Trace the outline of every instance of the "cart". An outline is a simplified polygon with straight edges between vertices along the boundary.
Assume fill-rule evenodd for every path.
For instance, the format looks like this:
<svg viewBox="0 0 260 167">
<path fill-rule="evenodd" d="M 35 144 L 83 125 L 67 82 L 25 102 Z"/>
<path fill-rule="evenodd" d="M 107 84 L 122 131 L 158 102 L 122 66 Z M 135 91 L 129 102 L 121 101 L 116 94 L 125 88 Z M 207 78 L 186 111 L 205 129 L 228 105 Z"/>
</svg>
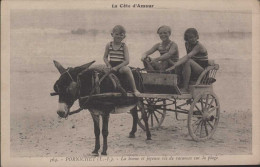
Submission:
<svg viewBox="0 0 260 167">
<path fill-rule="evenodd" d="M 141 75 L 143 79 L 144 91 L 140 94 L 137 109 L 139 111 L 145 112 L 148 118 L 149 128 L 153 128 L 161 126 L 166 116 L 166 112 L 175 112 L 176 119 L 179 120 L 178 114 L 188 114 L 187 121 L 189 133 L 193 140 L 198 141 L 204 141 L 212 137 L 217 127 L 219 121 L 220 115 L 220 106 L 219 101 L 213 90 L 213 84 L 216 80 L 215 79 L 216 73 L 220 66 L 212 61 L 208 67 L 205 68 L 205 69 L 196 80 L 191 80 L 189 87 L 189 92 L 185 94 L 181 93 L 178 86 L 178 75 L 174 74 L 166 73 L 149 73 L 145 70 L 141 71 Z M 92 98 L 118 97 L 122 95 L 119 93 L 105 93 L 101 94 L 95 94 Z M 138 125 L 144 130 L 146 130 L 144 124 L 143 119 L 139 113 L 138 116 Z M 135 96 L 131 93 L 127 93 L 127 96 L 131 97 Z"/>
</svg>

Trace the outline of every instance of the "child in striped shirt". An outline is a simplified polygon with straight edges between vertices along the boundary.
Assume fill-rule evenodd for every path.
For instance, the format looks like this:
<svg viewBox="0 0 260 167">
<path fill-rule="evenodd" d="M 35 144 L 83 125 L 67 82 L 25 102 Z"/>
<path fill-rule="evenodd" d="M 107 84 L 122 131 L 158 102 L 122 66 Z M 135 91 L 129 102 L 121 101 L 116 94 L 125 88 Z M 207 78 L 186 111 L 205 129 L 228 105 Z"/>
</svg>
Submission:
<svg viewBox="0 0 260 167">
<path fill-rule="evenodd" d="M 113 37 L 113 41 L 109 42 L 106 46 L 104 56 L 104 61 L 107 66 L 107 67 L 111 68 L 112 71 L 117 72 L 126 76 L 131 88 L 133 92 L 136 96 L 140 94 L 141 93 L 137 90 L 132 72 L 130 69 L 127 65 L 129 64 L 129 56 L 128 49 L 125 43 L 122 42 L 122 41 L 125 37 L 126 32 L 124 27 L 120 25 L 118 25 L 113 28 L 111 35 Z"/>
</svg>

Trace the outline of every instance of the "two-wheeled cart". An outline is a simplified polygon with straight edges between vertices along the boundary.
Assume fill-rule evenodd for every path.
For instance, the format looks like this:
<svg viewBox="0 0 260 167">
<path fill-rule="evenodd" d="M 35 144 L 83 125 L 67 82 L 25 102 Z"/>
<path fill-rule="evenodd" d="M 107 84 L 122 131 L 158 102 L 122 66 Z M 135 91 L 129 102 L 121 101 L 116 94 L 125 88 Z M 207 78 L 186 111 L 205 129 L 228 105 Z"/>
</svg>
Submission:
<svg viewBox="0 0 260 167">
<path fill-rule="evenodd" d="M 183 93 L 179 90 L 178 83 L 178 74 L 162 73 L 150 73 L 144 70 L 140 72 L 143 82 L 144 87 L 144 91 L 140 94 L 139 99 L 137 110 L 144 112 L 147 114 L 149 126 L 152 128 L 161 126 L 166 116 L 166 112 L 175 112 L 176 117 L 177 121 L 179 119 L 178 114 L 188 114 L 187 120 L 188 128 L 190 136 L 196 141 L 203 141 L 211 138 L 216 130 L 220 117 L 220 106 L 219 101 L 213 90 L 213 84 L 216 80 L 215 78 L 217 70 L 219 69 L 219 65 L 213 63 L 204 69 L 205 70 L 197 77 L 190 82 L 189 89 L 189 93 Z M 96 94 L 91 98 L 113 97 L 122 95 L 119 93 L 105 93 L 103 94 Z M 138 115 L 138 124 L 144 131 L 145 129 L 143 119 L 139 113 Z M 133 96 L 133 94 L 127 92 L 127 96 Z"/>
</svg>

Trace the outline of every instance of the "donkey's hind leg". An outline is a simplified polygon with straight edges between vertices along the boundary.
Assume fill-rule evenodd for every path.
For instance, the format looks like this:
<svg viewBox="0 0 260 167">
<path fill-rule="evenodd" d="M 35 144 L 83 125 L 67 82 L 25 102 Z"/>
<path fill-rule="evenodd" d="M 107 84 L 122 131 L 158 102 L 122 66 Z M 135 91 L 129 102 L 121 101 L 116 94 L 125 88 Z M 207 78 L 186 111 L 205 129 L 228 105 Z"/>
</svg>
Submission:
<svg viewBox="0 0 260 167">
<path fill-rule="evenodd" d="M 143 113 L 142 111 L 142 117 L 145 123 L 146 132 L 147 140 L 151 140 L 151 134 L 149 128 L 148 122 L 148 118 L 146 114 L 147 113 Z"/>
<path fill-rule="evenodd" d="M 102 124 L 103 122 L 102 127 L 103 143 L 103 150 L 101 154 L 103 155 L 107 155 L 107 142 L 108 132 L 109 134 L 108 129 L 109 115 L 109 111 L 108 113 L 104 113 L 102 116 Z"/>
<path fill-rule="evenodd" d="M 133 118 L 132 130 L 131 131 L 129 134 L 129 138 L 135 138 L 135 133 L 137 130 L 137 124 L 138 118 L 137 107 L 135 107 L 131 110 L 131 114 Z"/>
<path fill-rule="evenodd" d="M 99 115 L 96 115 L 92 113 L 91 114 L 94 124 L 94 128 L 95 140 L 95 147 L 92 153 L 94 155 L 98 155 L 98 152 L 100 148 L 100 131 L 99 122 L 100 118 L 99 120 Z"/>
<path fill-rule="evenodd" d="M 142 116 L 141 116 L 145 124 L 145 130 L 146 128 L 145 132 L 146 131 L 147 140 L 151 140 L 151 135 L 148 123 L 148 117 L 144 109 L 144 105 L 142 101 L 139 101 L 139 104 L 141 108 L 141 112 Z"/>
</svg>

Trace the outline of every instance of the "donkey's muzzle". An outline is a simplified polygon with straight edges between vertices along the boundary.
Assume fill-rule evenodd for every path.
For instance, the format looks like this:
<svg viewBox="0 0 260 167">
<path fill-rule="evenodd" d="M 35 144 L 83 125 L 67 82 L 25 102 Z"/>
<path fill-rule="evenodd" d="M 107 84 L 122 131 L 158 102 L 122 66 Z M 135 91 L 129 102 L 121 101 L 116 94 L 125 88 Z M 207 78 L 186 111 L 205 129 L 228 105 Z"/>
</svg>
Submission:
<svg viewBox="0 0 260 167">
<path fill-rule="evenodd" d="M 55 96 L 60 94 L 57 92 L 53 92 L 49 94 L 51 95 L 49 96 Z"/>
<path fill-rule="evenodd" d="M 58 117 L 65 118 L 67 117 L 69 113 L 69 109 L 67 105 L 68 104 L 63 103 L 59 103 L 59 108 L 58 106 L 57 114 L 60 116 Z"/>
</svg>

